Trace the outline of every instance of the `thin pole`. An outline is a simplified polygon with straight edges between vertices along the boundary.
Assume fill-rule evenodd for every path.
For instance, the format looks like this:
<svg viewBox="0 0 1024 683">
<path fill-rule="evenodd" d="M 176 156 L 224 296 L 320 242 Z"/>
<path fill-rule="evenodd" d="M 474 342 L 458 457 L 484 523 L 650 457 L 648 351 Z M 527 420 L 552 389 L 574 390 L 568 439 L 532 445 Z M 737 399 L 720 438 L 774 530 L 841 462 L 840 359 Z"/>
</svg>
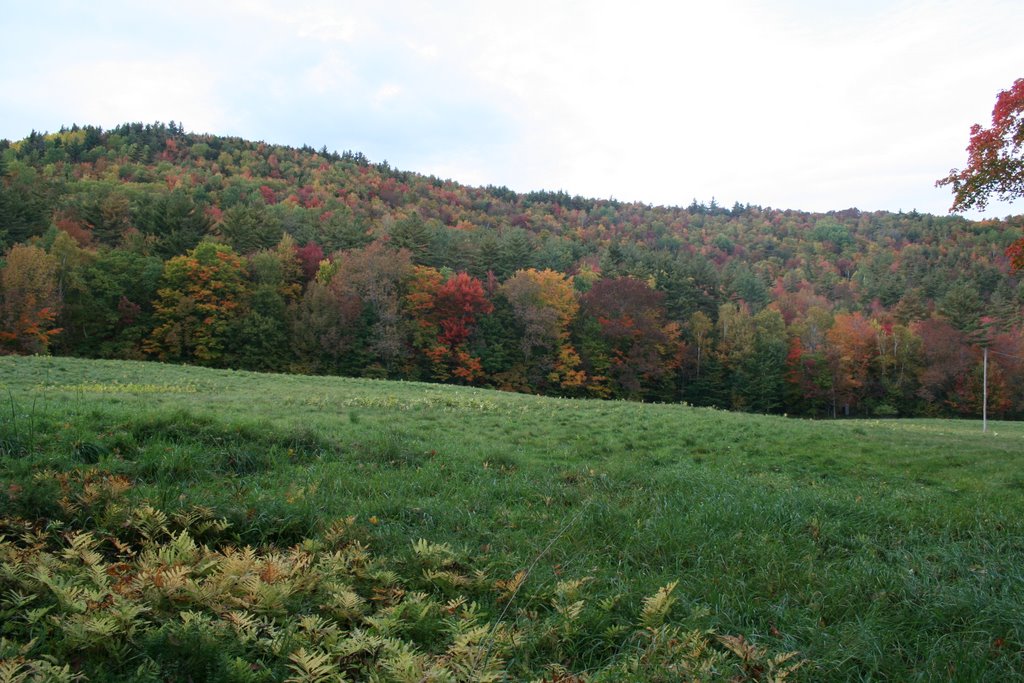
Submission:
<svg viewBox="0 0 1024 683">
<path fill-rule="evenodd" d="M 983 433 L 987 432 L 987 374 L 988 352 L 988 346 L 984 347 L 983 360 Z"/>
</svg>

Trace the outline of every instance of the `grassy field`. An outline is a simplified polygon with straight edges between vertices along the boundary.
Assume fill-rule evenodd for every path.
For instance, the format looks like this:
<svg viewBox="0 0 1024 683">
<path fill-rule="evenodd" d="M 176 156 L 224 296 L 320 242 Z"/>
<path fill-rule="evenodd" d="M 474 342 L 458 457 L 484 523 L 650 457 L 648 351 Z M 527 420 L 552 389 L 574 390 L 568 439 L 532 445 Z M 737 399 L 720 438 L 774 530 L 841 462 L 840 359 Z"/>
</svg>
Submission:
<svg viewBox="0 0 1024 683">
<path fill-rule="evenodd" d="M 18 676 L 87 674 L 93 680 L 335 680 L 764 680 L 1024 680 L 1024 423 L 989 423 L 925 420 L 816 422 L 665 405 L 551 399 L 427 384 L 257 374 L 139 363 L 0 357 L 0 624 L 0 656 Z M 211 586 L 243 546 L 252 546 L 246 589 Z M 109 621 L 93 624 L 75 586 L 91 592 Z M 170 586 L 175 566 L 189 578 Z"/>
</svg>

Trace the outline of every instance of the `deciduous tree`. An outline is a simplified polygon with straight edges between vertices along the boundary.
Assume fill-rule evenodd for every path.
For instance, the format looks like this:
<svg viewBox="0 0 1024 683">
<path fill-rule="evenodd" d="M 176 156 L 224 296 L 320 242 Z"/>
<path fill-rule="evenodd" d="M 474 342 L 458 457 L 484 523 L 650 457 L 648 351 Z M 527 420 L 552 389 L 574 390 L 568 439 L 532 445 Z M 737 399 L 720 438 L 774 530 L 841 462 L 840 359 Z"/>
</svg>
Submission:
<svg viewBox="0 0 1024 683">
<path fill-rule="evenodd" d="M 950 211 L 959 211 L 973 208 L 984 209 L 992 196 L 999 200 L 1010 201 L 1024 196 L 1024 77 L 1015 81 L 1011 88 L 999 93 L 992 114 L 992 125 L 987 128 L 975 123 L 971 128 L 968 148 L 968 162 L 964 169 L 952 169 L 949 175 L 937 181 L 938 186 L 952 185 L 955 199 Z"/>
<path fill-rule="evenodd" d="M 832 382 L 834 401 L 834 412 L 840 405 L 847 416 L 859 405 L 869 389 L 869 375 L 876 348 L 875 331 L 870 322 L 858 312 L 853 314 L 841 313 L 836 315 L 832 327 L 827 334 L 829 360 L 833 375 Z"/>
<path fill-rule="evenodd" d="M 992 114 L 992 125 L 987 128 L 975 123 L 971 128 L 968 148 L 968 162 L 964 169 L 952 169 L 948 176 L 937 181 L 936 186 L 952 186 L 955 199 L 950 211 L 960 211 L 973 208 L 984 209 L 992 196 L 1001 201 L 1010 201 L 1024 197 L 1024 78 L 1016 80 L 1010 88 L 999 93 Z M 1006 249 L 1014 270 L 1024 269 L 1024 237 Z"/>
<path fill-rule="evenodd" d="M 54 336 L 61 332 L 54 323 L 59 311 L 60 303 L 57 286 L 57 261 L 42 249 L 29 245 L 14 245 L 5 255 L 3 268 L 0 272 L 0 353 L 46 353 Z"/>
<path fill-rule="evenodd" d="M 417 266 L 414 271 L 406 296 L 407 306 L 414 319 L 414 342 L 428 360 L 432 377 L 443 381 L 454 378 L 458 381 L 472 382 L 483 375 L 482 363 L 467 350 L 467 343 L 480 315 L 491 312 L 494 308 L 487 298 L 481 281 L 465 273 L 455 273 L 446 279 L 442 273 L 431 267 Z"/>
<path fill-rule="evenodd" d="M 203 242 L 185 255 L 173 258 L 166 262 L 154 309 L 158 324 L 144 345 L 146 351 L 161 360 L 194 362 L 203 365 L 223 365 L 230 356 L 232 351 L 228 344 L 234 325 L 243 311 L 243 304 L 248 288 L 243 261 L 228 245 Z"/>
<path fill-rule="evenodd" d="M 409 324 L 402 314 L 401 305 L 404 286 L 413 270 L 411 253 L 404 249 L 394 250 L 380 240 L 360 249 L 338 252 L 333 255 L 333 272 L 328 284 L 340 297 L 357 296 L 365 308 L 365 314 L 370 325 L 369 351 L 387 374 L 395 374 L 409 356 Z"/>
<path fill-rule="evenodd" d="M 560 387 L 570 389 L 580 389 L 585 383 L 585 374 L 579 370 L 579 356 L 569 342 L 569 326 L 579 308 L 571 278 L 555 271 L 528 269 L 518 271 L 502 285 L 500 290 L 510 304 L 522 329 L 521 348 L 526 365 L 524 374 L 533 386 L 540 388 Z"/>
<path fill-rule="evenodd" d="M 597 321 L 600 339 L 604 342 L 607 359 L 589 358 L 586 367 L 607 368 L 616 395 L 631 398 L 647 398 L 674 399 L 675 379 L 682 360 L 682 346 L 680 340 L 680 325 L 667 320 L 663 303 L 666 295 L 653 289 L 645 282 L 635 278 L 623 277 L 598 280 L 582 298 L 582 313 Z"/>
</svg>

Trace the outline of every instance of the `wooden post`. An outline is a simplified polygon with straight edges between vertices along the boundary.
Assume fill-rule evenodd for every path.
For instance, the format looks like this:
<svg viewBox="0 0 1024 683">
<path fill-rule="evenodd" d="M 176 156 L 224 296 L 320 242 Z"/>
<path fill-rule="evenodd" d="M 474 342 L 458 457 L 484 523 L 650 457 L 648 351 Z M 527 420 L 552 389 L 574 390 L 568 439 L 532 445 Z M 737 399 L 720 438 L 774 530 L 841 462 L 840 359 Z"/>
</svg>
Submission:
<svg viewBox="0 0 1024 683">
<path fill-rule="evenodd" d="M 983 433 L 987 432 L 987 375 L 988 353 L 987 345 L 983 351 Z"/>
</svg>

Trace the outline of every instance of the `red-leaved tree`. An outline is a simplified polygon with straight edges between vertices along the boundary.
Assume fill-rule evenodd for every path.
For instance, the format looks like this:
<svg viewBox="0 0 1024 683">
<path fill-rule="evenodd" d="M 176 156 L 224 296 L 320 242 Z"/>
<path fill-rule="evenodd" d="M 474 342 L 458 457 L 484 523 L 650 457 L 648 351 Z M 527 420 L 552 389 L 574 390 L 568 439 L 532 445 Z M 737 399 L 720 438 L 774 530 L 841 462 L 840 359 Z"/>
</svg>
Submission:
<svg viewBox="0 0 1024 683">
<path fill-rule="evenodd" d="M 950 210 L 955 211 L 973 208 L 984 209 L 990 197 L 994 195 L 998 200 L 1009 201 L 1024 196 L 1024 77 L 1016 81 L 1010 89 L 999 93 L 993 110 L 991 127 L 985 128 L 978 124 L 971 126 L 967 165 L 963 170 L 953 169 L 948 176 L 937 181 L 937 186 L 951 185 L 954 193 L 954 203 Z"/>
<path fill-rule="evenodd" d="M 1024 78 L 1016 80 L 1011 88 L 999 93 L 993 110 L 991 127 L 985 128 L 978 124 L 972 125 L 968 147 L 968 164 L 963 170 L 953 169 L 948 176 L 937 181 L 936 186 L 952 185 L 954 200 L 951 212 L 973 208 L 984 209 L 993 195 L 997 200 L 1010 201 L 1024 197 Z M 1009 247 L 1006 252 L 1014 270 L 1024 269 L 1024 237 Z"/>
<path fill-rule="evenodd" d="M 441 273 L 432 267 L 417 266 L 410 281 L 406 298 L 407 309 L 415 320 L 414 344 L 421 348 L 431 367 L 431 373 L 436 379 L 445 380 L 452 378 L 470 383 L 483 375 L 482 363 L 467 351 L 466 344 L 480 315 L 492 312 L 493 306 L 487 298 L 481 281 L 460 271 L 445 280 Z"/>
<path fill-rule="evenodd" d="M 646 282 L 633 278 L 599 279 L 583 297 L 582 303 L 584 313 L 596 320 L 601 349 L 595 354 L 606 358 L 588 358 L 589 363 L 607 369 L 617 395 L 635 398 L 654 393 L 662 383 L 671 381 L 682 362 L 681 330 L 678 323 L 668 321 L 663 302 L 666 295 L 651 288 Z M 590 345 L 596 350 L 598 345 Z"/>
</svg>

